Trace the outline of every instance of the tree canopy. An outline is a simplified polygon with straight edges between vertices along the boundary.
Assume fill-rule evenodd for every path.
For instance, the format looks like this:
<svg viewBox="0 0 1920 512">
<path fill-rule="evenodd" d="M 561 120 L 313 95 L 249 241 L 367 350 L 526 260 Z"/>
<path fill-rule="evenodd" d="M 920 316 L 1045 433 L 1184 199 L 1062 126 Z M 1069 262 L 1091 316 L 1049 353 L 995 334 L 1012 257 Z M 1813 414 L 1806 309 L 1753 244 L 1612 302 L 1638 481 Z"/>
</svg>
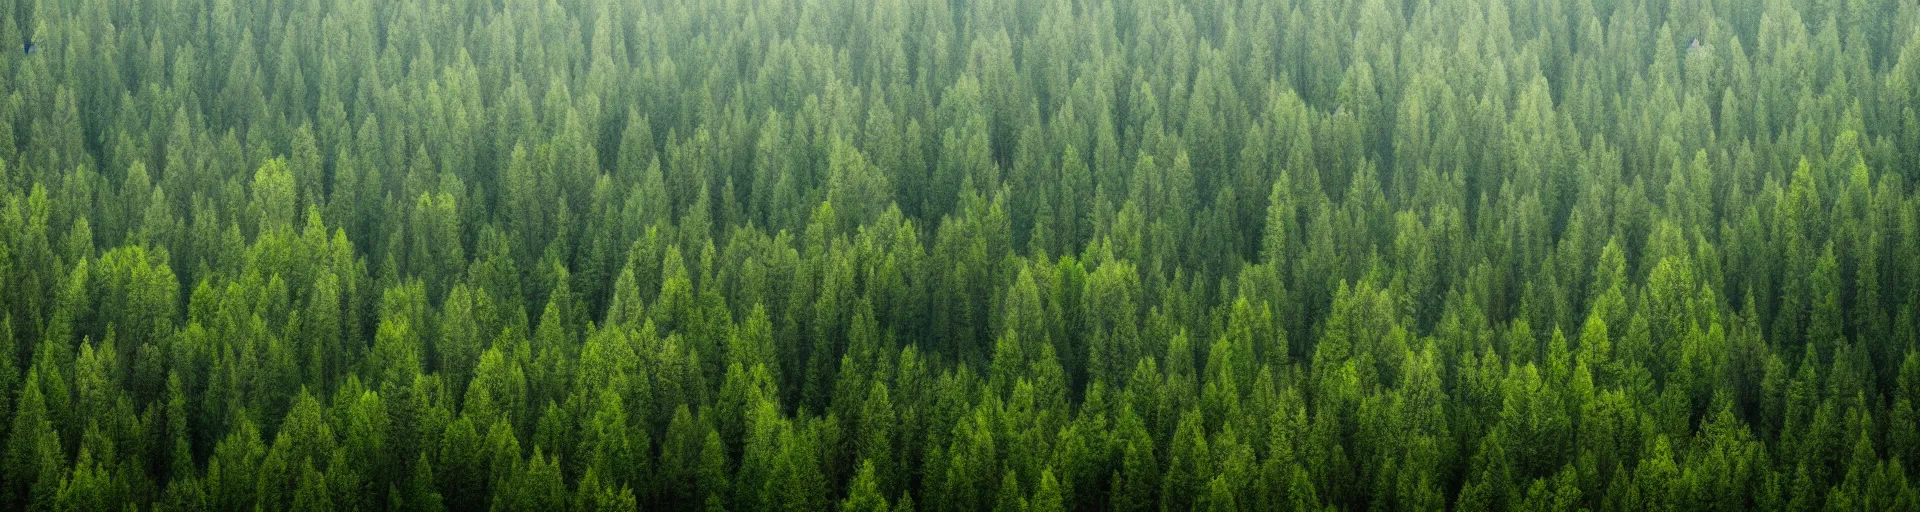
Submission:
<svg viewBox="0 0 1920 512">
<path fill-rule="evenodd" d="M 19 0 L 1 12 L 0 79 L 0 512 L 23 510 L 1417 510 L 1920 510 L 1920 74 L 1920 5 L 1902 0 L 821 0 L 281 0 Z"/>
</svg>

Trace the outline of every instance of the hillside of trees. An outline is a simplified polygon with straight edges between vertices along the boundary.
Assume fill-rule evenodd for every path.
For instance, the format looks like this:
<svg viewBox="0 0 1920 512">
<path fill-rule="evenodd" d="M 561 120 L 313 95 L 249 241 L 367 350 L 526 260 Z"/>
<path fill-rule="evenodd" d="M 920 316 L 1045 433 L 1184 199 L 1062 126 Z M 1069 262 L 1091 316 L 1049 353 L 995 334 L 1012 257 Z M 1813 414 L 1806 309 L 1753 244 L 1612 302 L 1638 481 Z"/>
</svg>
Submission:
<svg viewBox="0 0 1920 512">
<path fill-rule="evenodd" d="M 856 511 L 1920 510 L 1920 3 L 1897 0 L 16 0 L 0 10 L 0 510 L 833 510 Z"/>
</svg>

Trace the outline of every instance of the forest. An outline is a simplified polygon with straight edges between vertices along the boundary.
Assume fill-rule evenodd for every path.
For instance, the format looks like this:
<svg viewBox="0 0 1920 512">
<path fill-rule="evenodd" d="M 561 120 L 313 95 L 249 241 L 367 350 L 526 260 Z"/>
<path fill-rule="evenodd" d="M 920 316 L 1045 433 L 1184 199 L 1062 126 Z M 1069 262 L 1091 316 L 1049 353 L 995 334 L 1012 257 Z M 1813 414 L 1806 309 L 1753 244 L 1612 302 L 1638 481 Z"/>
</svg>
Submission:
<svg viewBox="0 0 1920 512">
<path fill-rule="evenodd" d="M 0 7 L 0 512 L 125 510 L 1288 511 L 1920 511 L 1920 3 L 1897 0 L 16 0 Z"/>
</svg>

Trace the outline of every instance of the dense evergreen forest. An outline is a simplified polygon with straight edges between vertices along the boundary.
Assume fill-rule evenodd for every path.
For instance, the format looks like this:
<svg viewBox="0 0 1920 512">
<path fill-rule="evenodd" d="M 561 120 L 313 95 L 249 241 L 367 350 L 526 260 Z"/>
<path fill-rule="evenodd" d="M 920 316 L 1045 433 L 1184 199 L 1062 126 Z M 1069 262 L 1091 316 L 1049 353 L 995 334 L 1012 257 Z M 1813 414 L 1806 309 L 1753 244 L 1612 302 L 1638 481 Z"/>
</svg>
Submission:
<svg viewBox="0 0 1920 512">
<path fill-rule="evenodd" d="M 1920 4 L 1898 0 L 17 0 L 0 10 L 0 512 L 28 510 L 1278 510 L 1920 510 Z"/>
</svg>

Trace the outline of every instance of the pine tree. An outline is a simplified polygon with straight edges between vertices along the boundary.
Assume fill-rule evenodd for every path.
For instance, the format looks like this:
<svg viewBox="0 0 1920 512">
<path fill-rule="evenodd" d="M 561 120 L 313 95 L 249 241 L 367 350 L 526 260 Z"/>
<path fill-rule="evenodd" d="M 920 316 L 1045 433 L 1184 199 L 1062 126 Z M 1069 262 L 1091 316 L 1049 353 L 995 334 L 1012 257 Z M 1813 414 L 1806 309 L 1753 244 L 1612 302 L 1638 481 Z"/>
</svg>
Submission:
<svg viewBox="0 0 1920 512">
<path fill-rule="evenodd" d="M 886 498 L 881 493 L 873 464 L 870 459 L 862 463 L 847 492 L 847 498 L 840 503 L 840 510 L 846 512 L 881 512 L 889 510 Z"/>
<path fill-rule="evenodd" d="M 5 472 L 7 484 L 7 502 L 23 508 L 30 504 L 50 505 L 60 484 L 61 472 L 65 464 L 59 436 L 49 418 L 38 372 L 29 369 L 8 432 Z"/>
</svg>

